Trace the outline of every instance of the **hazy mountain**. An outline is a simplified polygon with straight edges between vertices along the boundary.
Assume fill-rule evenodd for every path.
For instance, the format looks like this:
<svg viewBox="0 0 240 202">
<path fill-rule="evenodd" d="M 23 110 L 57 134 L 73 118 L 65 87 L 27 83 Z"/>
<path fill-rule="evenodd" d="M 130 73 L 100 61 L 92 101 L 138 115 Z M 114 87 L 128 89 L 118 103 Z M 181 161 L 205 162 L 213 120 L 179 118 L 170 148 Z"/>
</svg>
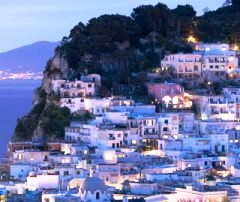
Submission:
<svg viewBox="0 0 240 202">
<path fill-rule="evenodd" d="M 58 46 L 59 42 L 53 42 L 41 41 L 32 44 L 17 48 L 13 50 L 1 53 L 0 54 L 0 70 L 6 71 L 17 72 L 24 72 L 28 71 L 39 72 L 44 70 L 47 61 L 54 55 L 54 51 L 57 46 Z"/>
</svg>

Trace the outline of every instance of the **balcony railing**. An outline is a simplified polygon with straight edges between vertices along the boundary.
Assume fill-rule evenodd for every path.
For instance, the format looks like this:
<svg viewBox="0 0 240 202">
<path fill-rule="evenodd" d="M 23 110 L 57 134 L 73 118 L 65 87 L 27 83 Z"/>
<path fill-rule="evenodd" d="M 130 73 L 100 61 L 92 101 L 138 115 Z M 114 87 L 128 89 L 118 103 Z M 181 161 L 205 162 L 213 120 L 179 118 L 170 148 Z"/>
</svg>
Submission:
<svg viewBox="0 0 240 202">
<path fill-rule="evenodd" d="M 158 139 L 159 137 L 159 135 L 155 133 L 144 133 L 143 138 L 148 139 Z"/>
</svg>

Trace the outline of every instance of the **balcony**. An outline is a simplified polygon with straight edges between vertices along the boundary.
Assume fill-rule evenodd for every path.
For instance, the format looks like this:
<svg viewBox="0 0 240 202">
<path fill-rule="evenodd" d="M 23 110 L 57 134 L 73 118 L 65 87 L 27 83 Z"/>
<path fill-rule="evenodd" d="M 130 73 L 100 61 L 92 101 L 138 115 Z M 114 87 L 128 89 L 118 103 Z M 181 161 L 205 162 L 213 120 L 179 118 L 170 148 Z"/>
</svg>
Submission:
<svg viewBox="0 0 240 202">
<path fill-rule="evenodd" d="M 146 139 L 159 139 L 159 135 L 156 133 L 144 133 L 143 138 Z"/>
</svg>

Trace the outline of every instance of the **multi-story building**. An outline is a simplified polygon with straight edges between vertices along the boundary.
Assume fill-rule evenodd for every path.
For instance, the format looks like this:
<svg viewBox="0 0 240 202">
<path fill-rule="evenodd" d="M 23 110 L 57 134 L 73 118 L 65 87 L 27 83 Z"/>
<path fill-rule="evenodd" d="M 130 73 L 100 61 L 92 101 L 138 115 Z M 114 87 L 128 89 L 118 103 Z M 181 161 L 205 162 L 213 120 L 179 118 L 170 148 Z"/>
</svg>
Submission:
<svg viewBox="0 0 240 202">
<path fill-rule="evenodd" d="M 147 86 L 148 90 L 148 94 L 154 97 L 155 99 L 155 103 L 160 104 L 162 104 L 162 107 L 168 109 L 189 109 L 192 105 L 192 103 L 188 94 L 184 92 L 184 88 L 181 85 L 173 83 L 169 83 L 165 82 L 166 83 L 148 83 Z"/>
<path fill-rule="evenodd" d="M 234 69 L 238 68 L 238 59 L 236 56 L 236 51 L 231 51 L 228 44 L 199 44 L 197 47 L 195 52 L 190 54 L 186 54 L 180 53 L 167 55 L 161 62 L 161 67 L 166 68 L 173 67 L 176 71 L 178 77 L 196 77 L 202 76 L 212 81 L 213 80 L 225 79 L 233 73 Z"/>
<path fill-rule="evenodd" d="M 167 56 L 161 61 L 161 65 L 163 68 L 167 68 L 172 67 L 174 68 L 179 78 L 186 77 L 191 77 L 200 76 L 202 72 L 202 63 L 201 58 L 202 60 L 202 55 L 199 53 L 191 53 L 189 54 L 179 53 L 177 54 L 171 54 Z"/>
<path fill-rule="evenodd" d="M 191 95 L 191 98 L 196 105 L 200 113 L 200 118 L 203 120 L 221 120 L 228 121 L 239 120 L 240 118 L 240 101 L 239 88 L 224 88 L 223 90 L 223 94 L 221 95 Z"/>
</svg>

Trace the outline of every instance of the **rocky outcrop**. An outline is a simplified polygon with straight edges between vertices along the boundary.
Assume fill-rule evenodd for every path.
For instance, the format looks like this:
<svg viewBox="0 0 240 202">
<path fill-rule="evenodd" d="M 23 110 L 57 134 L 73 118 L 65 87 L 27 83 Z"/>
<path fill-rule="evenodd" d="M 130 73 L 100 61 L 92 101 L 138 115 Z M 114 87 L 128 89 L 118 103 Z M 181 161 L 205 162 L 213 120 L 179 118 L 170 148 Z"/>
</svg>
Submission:
<svg viewBox="0 0 240 202">
<path fill-rule="evenodd" d="M 45 90 L 46 93 L 50 93 L 51 91 L 51 81 L 54 79 L 59 79 L 68 78 L 69 73 L 70 69 L 66 60 L 63 56 L 58 55 L 60 54 L 56 54 L 48 63 L 46 68 L 42 82 L 42 89 Z"/>
</svg>

